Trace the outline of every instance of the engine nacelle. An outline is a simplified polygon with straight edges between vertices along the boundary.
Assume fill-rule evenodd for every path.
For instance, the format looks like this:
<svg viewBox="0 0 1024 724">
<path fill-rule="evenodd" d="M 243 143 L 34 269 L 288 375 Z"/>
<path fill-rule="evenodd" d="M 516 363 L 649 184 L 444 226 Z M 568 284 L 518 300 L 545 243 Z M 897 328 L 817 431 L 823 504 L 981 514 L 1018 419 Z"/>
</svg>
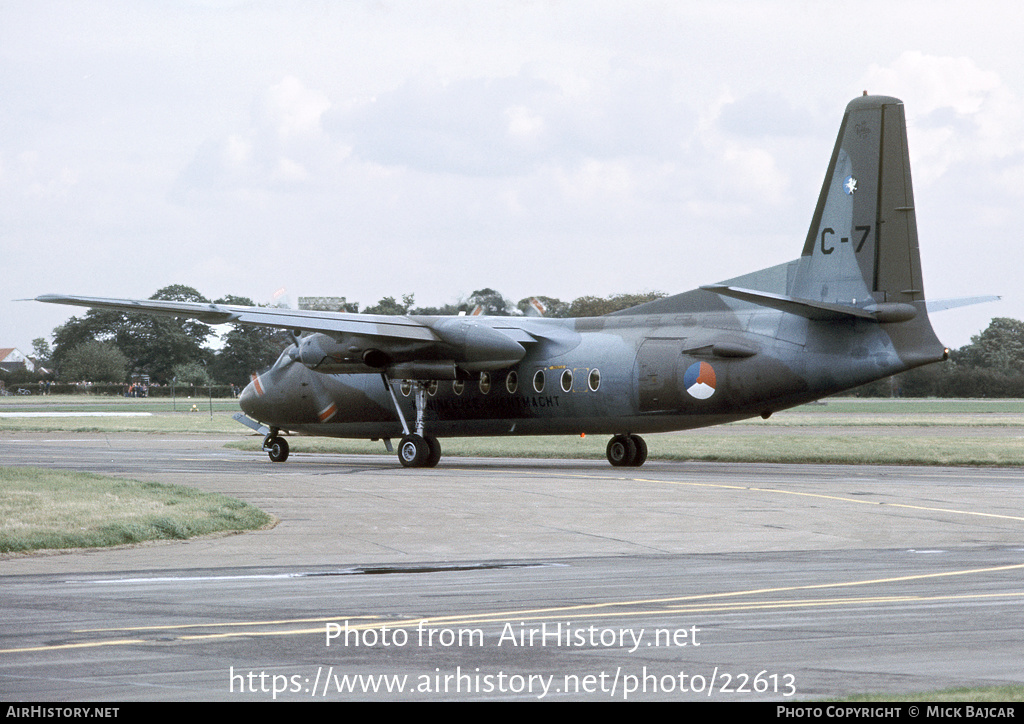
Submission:
<svg viewBox="0 0 1024 724">
<path fill-rule="evenodd" d="M 298 340 L 297 360 L 314 371 L 331 374 L 340 373 L 361 373 L 370 372 L 385 367 L 389 360 L 385 354 L 371 348 L 368 340 L 362 345 L 359 340 L 351 336 L 340 342 L 328 335 L 320 333 L 306 335 Z"/>
<path fill-rule="evenodd" d="M 525 354 L 525 348 L 507 335 L 488 326 L 459 318 L 453 318 L 433 326 L 434 339 L 407 339 L 383 340 L 376 336 L 346 335 L 339 339 L 323 333 L 308 334 L 299 339 L 293 357 L 310 369 L 323 373 L 367 373 L 387 370 L 393 377 L 407 379 L 456 379 L 457 375 L 468 373 L 472 375 L 514 366 Z"/>
</svg>

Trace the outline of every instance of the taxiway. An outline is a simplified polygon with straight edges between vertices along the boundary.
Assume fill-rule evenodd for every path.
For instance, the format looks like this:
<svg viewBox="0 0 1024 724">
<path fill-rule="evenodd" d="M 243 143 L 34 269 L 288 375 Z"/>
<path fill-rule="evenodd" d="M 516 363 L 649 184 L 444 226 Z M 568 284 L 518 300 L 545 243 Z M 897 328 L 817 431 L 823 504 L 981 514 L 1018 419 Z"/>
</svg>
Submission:
<svg viewBox="0 0 1024 724">
<path fill-rule="evenodd" d="M 11 433 L 0 444 L 0 465 L 48 466 L 188 485 L 245 499 L 279 518 L 274 528 L 237 535 L 123 548 L 4 557 L 0 564 L 0 689 L 7 700 L 60 701 L 342 699 L 380 700 L 505 699 L 666 700 L 798 699 L 873 691 L 900 692 L 1024 681 L 1024 497 L 1021 469 L 816 466 L 652 462 L 628 471 L 596 461 L 447 459 L 436 469 L 401 469 L 391 456 L 295 455 L 284 465 L 192 436 Z"/>
</svg>

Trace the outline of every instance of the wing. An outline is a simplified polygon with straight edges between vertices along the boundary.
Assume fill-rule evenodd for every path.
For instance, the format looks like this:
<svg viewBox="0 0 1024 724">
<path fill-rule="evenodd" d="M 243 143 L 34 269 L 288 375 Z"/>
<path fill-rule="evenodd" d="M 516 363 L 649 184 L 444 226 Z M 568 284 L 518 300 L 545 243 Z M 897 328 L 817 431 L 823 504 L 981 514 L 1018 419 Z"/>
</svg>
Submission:
<svg viewBox="0 0 1024 724">
<path fill-rule="evenodd" d="M 211 324 L 241 324 L 287 329 L 295 334 L 310 333 L 298 340 L 297 357 L 308 367 L 325 372 L 365 372 L 393 369 L 413 378 L 422 375 L 448 377 L 460 370 L 471 373 L 504 368 L 515 364 L 526 354 L 522 343 L 536 341 L 524 330 L 497 323 L 497 318 L 467 317 L 414 317 L 394 315 L 373 315 L 174 301 L 117 299 L 49 294 L 37 297 L 36 301 L 154 315 L 192 318 Z"/>
</svg>

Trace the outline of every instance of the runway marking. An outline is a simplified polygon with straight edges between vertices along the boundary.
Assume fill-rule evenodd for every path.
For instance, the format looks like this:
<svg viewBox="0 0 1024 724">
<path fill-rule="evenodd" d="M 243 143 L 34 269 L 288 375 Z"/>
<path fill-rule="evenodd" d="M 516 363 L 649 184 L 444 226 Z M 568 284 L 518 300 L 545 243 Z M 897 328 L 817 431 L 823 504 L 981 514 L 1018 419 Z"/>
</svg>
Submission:
<svg viewBox="0 0 1024 724">
<path fill-rule="evenodd" d="M 330 622 L 339 620 L 339 616 L 328 616 L 324 617 L 316 617 L 258 621 L 232 622 L 158 625 L 154 626 L 75 629 L 71 633 L 94 633 L 124 631 L 155 631 L 194 628 L 208 628 L 231 627 L 261 625 L 278 625 L 304 623 Z M 358 615 L 346 618 L 346 620 L 378 620 L 384 617 L 377 615 Z"/>
<path fill-rule="evenodd" d="M 482 622 L 524 617 L 525 620 L 547 617 L 554 613 L 589 612 L 605 608 L 704 600 L 761 594 L 894 583 L 936 578 L 1024 569 L 1024 563 L 1002 566 L 927 574 L 923 574 L 856 581 L 755 589 L 720 593 L 599 603 L 512 611 L 454 615 L 427 619 L 432 623 L 468 622 L 478 618 Z M 1024 596 L 1024 590 L 1018 592 L 921 597 L 884 597 L 878 600 L 942 600 L 963 598 L 1010 597 Z M 660 611 L 616 612 L 608 614 L 587 614 L 591 616 L 610 615 L 634 615 L 656 613 Z M 799 605 L 799 600 L 795 599 L 791 601 L 780 601 L 778 606 Z M 417 624 L 424 618 L 410 620 L 409 625 Z M 362 628 L 373 628 L 371 624 Z"/>
<path fill-rule="evenodd" d="M 771 488 L 763 488 L 751 486 L 740 486 L 718 483 L 703 483 L 635 478 L 631 479 L 635 481 L 699 487 L 706 487 L 753 491 L 824 499 L 857 504 L 881 506 L 962 515 L 994 518 L 1024 522 L 1024 517 L 974 511 L 923 506 L 882 501 L 875 501 L 818 493 L 811 493 Z"/>
<path fill-rule="evenodd" d="M 710 612 L 739 612 L 753 610 L 798 608 L 821 606 L 843 606 L 885 603 L 921 603 L 956 600 L 975 600 L 1024 597 L 1024 591 L 922 596 L 870 596 L 833 599 L 804 599 L 713 603 L 717 599 L 757 595 L 908 582 L 922 580 L 1023 570 L 1024 564 L 1011 564 L 1001 566 L 830 583 L 797 585 L 715 593 L 516 610 L 417 617 L 391 621 L 358 623 L 349 627 L 354 631 L 381 627 L 398 628 L 415 627 L 425 622 L 432 626 L 498 622 L 512 620 L 523 621 L 580 616 L 594 618 Z M 324 634 L 324 626 L 271 631 L 237 631 L 175 636 L 174 641 L 199 642 L 232 638 Z M 47 645 L 19 648 L 0 649 L 0 654 L 36 652 L 123 645 L 152 644 L 151 640 L 134 638 Z M 269 626 L 284 623 L 306 623 L 306 619 L 280 621 L 226 622 L 215 624 L 184 624 L 155 627 L 134 627 L 77 630 L 71 633 L 189 629 L 228 626 Z M 307 619 L 314 622 L 365 620 L 368 616 L 339 616 Z M 610 609 L 657 605 L 662 607 L 627 611 Z M 705 605 L 693 605 L 697 601 L 713 602 Z"/>
<path fill-rule="evenodd" d="M 881 506 L 940 513 L 991 518 L 1024 522 L 1024 516 L 1019 516 L 955 509 L 868 500 L 818 493 L 813 493 L 773 488 L 767 488 L 719 483 L 709 483 L 655 479 L 634 477 L 613 477 L 580 473 L 565 473 L 563 477 L 603 480 L 621 480 L 625 481 L 733 490 L 759 492 L 815 498 L 865 505 Z M 537 473 L 529 471 L 519 471 L 522 473 L 539 476 L 552 476 L 551 472 Z"/>
<path fill-rule="evenodd" d="M 711 606 L 684 606 L 672 607 L 672 611 L 679 613 L 702 613 L 758 610 L 762 609 L 795 608 L 825 606 L 909 602 L 916 603 L 933 602 L 937 601 L 1024 597 L 1024 591 L 1017 592 L 923 596 L 906 595 L 902 596 L 874 596 L 831 599 L 817 599 L 724 603 Z"/>
</svg>

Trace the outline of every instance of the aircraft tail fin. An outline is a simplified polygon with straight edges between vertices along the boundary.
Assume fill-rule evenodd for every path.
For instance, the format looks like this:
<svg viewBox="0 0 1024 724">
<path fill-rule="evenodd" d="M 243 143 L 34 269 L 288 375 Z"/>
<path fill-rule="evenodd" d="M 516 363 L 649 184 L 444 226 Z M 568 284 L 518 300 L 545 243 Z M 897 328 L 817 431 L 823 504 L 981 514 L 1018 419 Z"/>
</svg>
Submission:
<svg viewBox="0 0 1024 724">
<path fill-rule="evenodd" d="M 880 304 L 919 302 L 924 298 L 903 102 L 894 97 L 864 95 L 848 104 L 790 291 L 790 296 L 819 302 L 864 307 Z"/>
<path fill-rule="evenodd" d="M 885 368 L 896 372 L 943 359 L 948 354 L 935 335 L 928 317 L 929 305 L 925 302 L 903 102 L 894 97 L 864 95 L 848 103 L 800 257 L 796 260 L 626 310 L 618 314 L 649 314 L 716 309 L 716 299 L 727 310 L 725 297 L 809 320 L 815 327 L 786 323 L 777 331 L 789 341 L 804 343 L 810 334 L 828 335 L 821 325 L 860 325 L 878 323 L 899 358 L 899 364 Z"/>
<path fill-rule="evenodd" d="M 821 321 L 858 318 L 890 323 L 927 320 L 919 250 L 903 102 L 893 97 L 864 95 L 848 103 L 800 257 L 793 261 L 705 287 L 701 290 Z M 622 313 L 651 313 L 684 309 L 699 298 L 686 293 L 640 306 Z"/>
<path fill-rule="evenodd" d="M 861 311 L 868 312 L 884 327 L 905 369 L 945 358 L 948 353 L 937 339 L 929 321 L 922 277 L 903 102 L 893 97 L 864 95 L 848 104 L 803 249 L 790 284 L 787 297 L 805 302 L 804 317 L 819 313 L 815 307 L 822 305 L 855 315 Z"/>
<path fill-rule="evenodd" d="M 848 103 L 800 259 L 793 262 L 719 284 L 701 287 L 705 290 L 820 322 L 873 321 L 883 325 L 905 369 L 944 358 L 947 353 L 932 331 L 923 286 L 903 103 L 896 98 L 865 95 Z M 759 286 L 764 282 L 778 283 L 785 272 L 785 294 Z"/>
</svg>

